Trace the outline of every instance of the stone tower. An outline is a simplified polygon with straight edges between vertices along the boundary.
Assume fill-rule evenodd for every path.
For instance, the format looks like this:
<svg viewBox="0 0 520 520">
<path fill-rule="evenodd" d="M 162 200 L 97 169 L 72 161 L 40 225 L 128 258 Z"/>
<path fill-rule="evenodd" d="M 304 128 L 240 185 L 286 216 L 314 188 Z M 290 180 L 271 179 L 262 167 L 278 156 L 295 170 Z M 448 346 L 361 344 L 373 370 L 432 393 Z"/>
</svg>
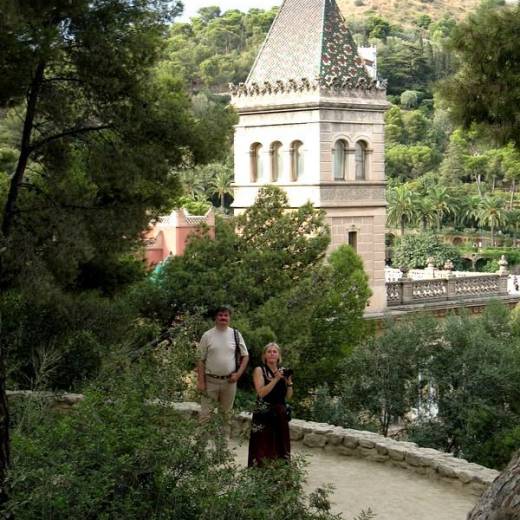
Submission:
<svg viewBox="0 0 520 520">
<path fill-rule="evenodd" d="M 387 107 L 385 86 L 369 75 L 335 0 L 285 0 L 270 30 L 245 83 L 231 87 L 232 101 L 241 116 L 235 131 L 235 211 L 239 213 L 253 204 L 260 186 L 267 184 L 278 185 L 286 191 L 291 207 L 298 207 L 310 200 L 318 208 L 325 209 L 332 234 L 331 251 L 344 243 L 351 244 L 362 258 L 373 291 L 369 311 L 377 312 L 387 307 L 384 275 L 386 210 L 384 160 L 384 113 Z"/>
</svg>

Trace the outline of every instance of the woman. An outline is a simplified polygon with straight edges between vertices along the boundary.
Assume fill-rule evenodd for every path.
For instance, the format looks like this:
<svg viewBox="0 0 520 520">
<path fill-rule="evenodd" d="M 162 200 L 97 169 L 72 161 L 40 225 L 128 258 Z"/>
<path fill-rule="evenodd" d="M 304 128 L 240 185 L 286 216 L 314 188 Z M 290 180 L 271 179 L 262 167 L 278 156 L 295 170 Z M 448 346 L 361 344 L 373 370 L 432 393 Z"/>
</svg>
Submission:
<svg viewBox="0 0 520 520">
<path fill-rule="evenodd" d="M 248 466 L 262 465 L 263 461 L 275 459 L 290 459 L 290 452 L 289 420 L 287 415 L 286 400 L 292 397 L 293 389 L 292 376 L 284 377 L 283 369 L 280 369 L 281 355 L 279 346 L 275 343 L 269 343 L 264 349 L 262 355 L 262 365 L 254 369 L 253 380 L 257 396 L 257 407 L 253 413 L 249 449 Z"/>
</svg>

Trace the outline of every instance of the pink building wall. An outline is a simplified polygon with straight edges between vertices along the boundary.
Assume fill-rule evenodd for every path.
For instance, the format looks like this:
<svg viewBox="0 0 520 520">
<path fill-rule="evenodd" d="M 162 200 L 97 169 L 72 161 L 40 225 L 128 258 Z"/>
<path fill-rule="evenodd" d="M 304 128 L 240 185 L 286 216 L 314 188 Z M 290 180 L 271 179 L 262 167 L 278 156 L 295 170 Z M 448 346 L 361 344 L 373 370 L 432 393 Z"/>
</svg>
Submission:
<svg viewBox="0 0 520 520">
<path fill-rule="evenodd" d="M 203 223 L 209 228 L 209 234 L 213 239 L 215 236 L 215 215 L 211 208 L 205 216 L 197 216 L 191 215 L 184 209 L 174 211 L 170 216 L 162 217 L 159 221 L 148 229 L 145 234 L 145 260 L 148 266 L 152 267 L 163 261 L 171 255 L 176 256 L 183 256 L 187 242 L 190 236 L 198 232 Z"/>
</svg>

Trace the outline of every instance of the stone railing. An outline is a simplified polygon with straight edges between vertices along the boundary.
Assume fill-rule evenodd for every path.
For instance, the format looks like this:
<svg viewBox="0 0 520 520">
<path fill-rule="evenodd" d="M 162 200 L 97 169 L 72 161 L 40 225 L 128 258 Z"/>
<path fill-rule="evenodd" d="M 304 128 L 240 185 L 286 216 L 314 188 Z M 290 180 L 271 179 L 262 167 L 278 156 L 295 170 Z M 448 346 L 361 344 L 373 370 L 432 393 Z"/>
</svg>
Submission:
<svg viewBox="0 0 520 520">
<path fill-rule="evenodd" d="M 453 277 L 457 278 L 474 277 L 486 277 L 490 275 L 490 273 L 485 273 L 469 271 L 453 271 L 435 268 L 431 269 L 425 268 L 427 269 L 412 269 L 407 272 L 407 277 L 413 280 L 438 279 Z M 387 267 L 385 269 L 385 279 L 387 283 L 390 283 L 400 281 L 403 277 L 403 270 Z"/>
<path fill-rule="evenodd" d="M 445 301 L 450 300 L 454 301 L 469 298 L 478 298 L 497 297 L 508 294 L 508 276 L 490 274 L 492 275 L 454 278 L 415 280 L 405 278 L 395 282 L 387 283 L 387 306 L 393 306 Z"/>
<path fill-rule="evenodd" d="M 499 271 L 495 274 L 454 271 L 452 262 L 447 262 L 443 270 L 435 268 L 431 259 L 427 268 L 410 270 L 386 268 L 385 273 L 387 293 L 387 303 L 389 307 L 396 306 L 448 301 L 455 301 L 463 299 L 477 299 L 504 296 L 508 295 L 509 275 L 506 258 L 503 256 L 499 263 L 500 267 Z"/>
<path fill-rule="evenodd" d="M 421 475 L 426 478 L 443 481 L 479 497 L 498 476 L 499 472 L 455 457 L 451 454 L 432 449 L 418 447 L 416 443 L 398 441 L 370 432 L 348 429 L 325 424 L 293 419 L 290 423 L 291 442 L 301 442 L 305 447 L 322 450 L 342 456 L 363 458 L 369 461 L 389 465 Z M 233 433 L 234 438 L 247 438 L 249 434 L 251 413 L 241 413 L 234 416 Z M 195 403 L 176 403 L 175 408 L 188 415 L 197 416 L 200 406 Z"/>
<path fill-rule="evenodd" d="M 455 457 L 451 454 L 438 451 L 433 449 L 421 448 L 414 443 L 393 440 L 371 432 L 348 429 L 325 424 L 293 419 L 290 423 L 290 431 L 291 441 L 301 443 L 308 448 L 322 450 L 342 456 L 363 458 L 367 461 L 390 465 L 430 479 L 443 481 L 479 497 L 498 476 L 499 472 Z M 70 409 L 85 398 L 81 394 L 67 394 L 37 393 L 21 391 L 7 392 L 9 400 L 30 397 L 49 401 L 52 407 L 65 411 Z M 234 438 L 248 439 L 252 414 L 243 412 L 235 415 L 233 419 L 232 432 Z M 200 405 L 191 402 L 169 403 L 154 401 L 154 405 L 173 407 L 185 416 L 196 418 L 200 410 Z"/>
</svg>

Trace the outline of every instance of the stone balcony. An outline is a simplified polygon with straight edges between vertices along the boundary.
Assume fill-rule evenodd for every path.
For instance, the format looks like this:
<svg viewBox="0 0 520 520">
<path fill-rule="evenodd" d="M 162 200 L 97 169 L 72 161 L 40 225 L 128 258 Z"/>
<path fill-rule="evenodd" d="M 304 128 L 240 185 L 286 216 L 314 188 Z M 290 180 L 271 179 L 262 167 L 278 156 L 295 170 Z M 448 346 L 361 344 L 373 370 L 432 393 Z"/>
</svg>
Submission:
<svg viewBox="0 0 520 520">
<path fill-rule="evenodd" d="M 389 308 L 411 305 L 448 302 L 463 302 L 467 300 L 484 300 L 492 298 L 501 298 L 509 296 L 510 279 L 506 259 L 502 257 L 499 271 L 495 274 L 453 271 L 453 263 L 448 262 L 442 270 L 436 269 L 431 261 L 426 269 L 420 270 L 393 269 L 387 268 L 385 273 L 386 279 L 387 304 Z"/>
</svg>

